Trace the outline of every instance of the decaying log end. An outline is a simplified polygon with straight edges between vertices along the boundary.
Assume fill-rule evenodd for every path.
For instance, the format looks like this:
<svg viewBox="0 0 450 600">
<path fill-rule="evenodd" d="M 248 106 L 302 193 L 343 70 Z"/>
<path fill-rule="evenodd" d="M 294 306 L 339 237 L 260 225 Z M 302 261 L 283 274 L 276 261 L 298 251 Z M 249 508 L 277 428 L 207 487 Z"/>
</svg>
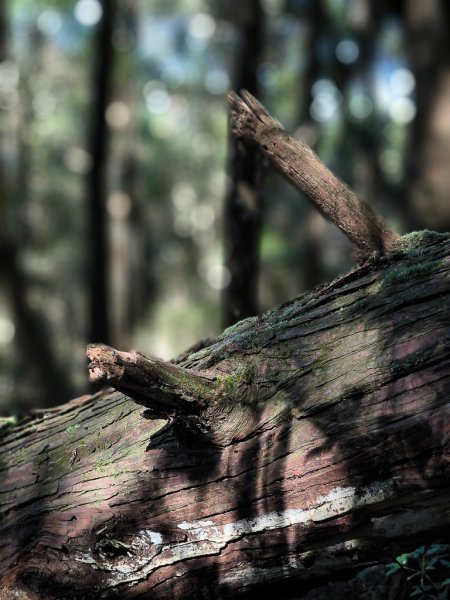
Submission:
<svg viewBox="0 0 450 600">
<path fill-rule="evenodd" d="M 199 374 L 176 365 L 154 358 L 148 358 L 138 352 L 123 352 L 102 344 L 89 344 L 86 353 L 89 360 L 89 376 L 91 381 L 108 385 L 125 394 L 140 404 L 150 409 L 153 414 L 161 417 L 195 415 L 200 413 L 208 398 L 213 395 L 215 386 L 212 379 L 206 374 Z"/>
<path fill-rule="evenodd" d="M 276 119 L 248 92 L 244 90 L 238 95 L 232 91 L 227 95 L 231 110 L 231 127 L 233 134 L 256 146 L 270 161 L 277 170 L 292 184 L 309 198 L 323 216 L 335 223 L 348 238 L 355 243 L 359 250 L 358 254 L 359 262 L 364 262 L 374 256 L 382 255 L 394 249 L 401 238 L 380 218 L 368 204 L 359 198 L 323 164 L 312 150 L 304 143 L 290 136 Z"/>
</svg>

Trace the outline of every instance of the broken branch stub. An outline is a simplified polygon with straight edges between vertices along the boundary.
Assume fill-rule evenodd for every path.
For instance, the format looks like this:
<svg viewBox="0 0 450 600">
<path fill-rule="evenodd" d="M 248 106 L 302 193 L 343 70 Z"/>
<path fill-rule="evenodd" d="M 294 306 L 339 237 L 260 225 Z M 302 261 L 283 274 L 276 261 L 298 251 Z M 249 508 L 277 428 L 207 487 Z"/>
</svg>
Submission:
<svg viewBox="0 0 450 600">
<path fill-rule="evenodd" d="M 374 211 L 368 204 L 359 198 L 323 164 L 312 150 L 305 144 L 289 135 L 275 118 L 248 92 L 243 90 L 240 96 L 233 92 L 229 93 L 228 98 L 231 108 L 231 120 L 232 130 L 235 135 L 255 145 L 262 153 L 289 182 L 306 195 L 309 199 L 324 216 L 336 224 L 341 230 L 359 249 L 363 259 L 368 259 L 372 254 L 382 255 L 392 250 L 400 239 L 399 235 L 390 228 Z"/>
<path fill-rule="evenodd" d="M 196 415 L 200 413 L 208 399 L 213 394 L 214 386 L 214 378 L 204 374 L 199 374 L 176 365 L 154 358 L 148 358 L 138 352 L 122 352 L 105 345 L 97 344 L 92 344 L 87 347 L 86 353 L 90 362 L 89 367 L 89 377 L 92 382 L 103 383 L 110 386 L 132 398 L 138 403 L 150 409 L 154 415 L 163 417 Z"/>
</svg>

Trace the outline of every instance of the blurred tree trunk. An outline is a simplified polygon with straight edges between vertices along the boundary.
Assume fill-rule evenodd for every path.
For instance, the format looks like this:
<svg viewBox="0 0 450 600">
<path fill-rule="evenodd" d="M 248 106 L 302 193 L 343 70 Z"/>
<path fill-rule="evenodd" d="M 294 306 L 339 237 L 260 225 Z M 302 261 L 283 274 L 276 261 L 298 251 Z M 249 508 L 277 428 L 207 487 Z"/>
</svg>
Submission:
<svg viewBox="0 0 450 600">
<path fill-rule="evenodd" d="M 450 28 L 450 4 L 444 0 L 430 0 L 426 2 L 418 2 L 414 0 L 404 0 L 401 7 L 406 22 L 411 65 L 416 81 L 416 97 L 417 113 L 411 129 L 411 138 L 407 177 L 408 185 L 408 194 L 407 201 L 410 208 L 410 224 L 414 229 L 425 226 L 441 231 L 448 231 L 450 227 L 450 83 L 450 46 L 448 39 Z"/>
<path fill-rule="evenodd" d="M 140 174 L 137 159 L 136 143 L 137 139 L 136 121 L 137 107 L 137 77 L 135 56 L 137 36 L 138 8 L 134 0 L 127 0 L 121 4 L 121 9 L 116 20 L 124 46 L 117 58 L 118 66 L 126 75 L 126 79 L 121 85 L 116 101 L 119 121 L 115 124 L 113 113 L 111 125 L 116 132 L 113 142 L 114 159 L 113 166 L 114 173 L 119 175 L 117 183 L 118 188 L 108 201 L 110 243 L 109 262 L 110 284 L 110 336 L 114 345 L 118 347 L 127 347 L 131 345 L 132 331 L 138 317 L 147 305 L 144 289 L 145 284 L 146 258 L 142 247 L 142 237 L 146 222 L 140 213 L 136 185 Z"/>
<path fill-rule="evenodd" d="M 109 137 L 106 119 L 106 110 L 109 102 L 112 83 L 113 51 L 112 38 L 116 9 L 116 0 L 101 0 L 102 14 L 96 41 L 95 61 L 92 82 L 93 96 L 90 138 L 90 150 L 92 158 L 92 167 L 88 175 L 87 192 L 89 227 L 89 264 L 90 274 L 88 284 L 90 299 L 90 323 L 88 337 L 89 341 L 100 341 L 106 343 L 110 340 L 110 320 L 109 297 L 107 216 L 106 205 L 108 191 L 107 186 L 108 146 Z"/>
<path fill-rule="evenodd" d="M 240 141 L 230 137 L 229 146 L 230 166 L 229 170 L 230 178 L 229 188 L 225 199 L 224 214 L 224 226 L 225 266 L 229 271 L 231 277 L 229 285 L 225 286 L 222 299 L 223 325 L 228 326 L 242 319 L 258 313 L 259 246 L 261 221 L 261 200 L 258 188 L 258 155 L 247 150 Z M 263 38 L 263 12 L 260 0 L 248 0 L 244 2 L 235 0 L 232 4 L 233 16 L 238 32 L 238 49 L 235 60 L 235 72 L 233 78 L 233 89 L 247 89 L 258 97 L 259 93 L 257 73 L 261 58 Z"/>
<path fill-rule="evenodd" d="M 29 384 L 37 383 L 36 397 L 41 399 L 41 406 L 53 406 L 73 396 L 73 390 L 69 378 L 65 376 L 54 348 L 45 315 L 30 306 L 28 296 L 30 287 L 26 273 L 20 263 L 20 250 L 26 239 L 24 216 L 24 208 L 29 198 L 29 180 L 32 158 L 31 154 L 30 129 L 33 121 L 32 100 L 29 85 L 29 77 L 33 66 L 28 65 L 22 68 L 19 84 L 21 88 L 19 114 L 18 164 L 14 184 L 11 177 L 7 177 L 5 165 L 5 140 L 0 136 L 0 268 L 5 294 L 15 326 L 18 343 L 28 365 L 26 377 L 20 368 L 20 383 L 29 378 Z M 8 23 L 5 3 L 0 4 L 0 64 L 9 58 L 8 42 L 9 38 Z M 33 61 L 40 56 L 41 40 L 37 29 L 34 24 L 29 36 L 30 52 Z"/>
<path fill-rule="evenodd" d="M 300 82 L 300 89 L 298 93 L 300 108 L 300 126 L 304 129 L 309 128 L 313 137 L 319 136 L 318 127 L 311 118 L 310 110 L 313 99 L 312 89 L 314 84 L 321 77 L 321 67 L 318 52 L 321 37 L 326 27 L 325 16 L 321 0 L 318 0 L 309 4 L 309 10 L 308 14 L 303 15 L 303 10 L 299 15 L 306 20 L 307 28 L 307 48 L 306 52 L 307 62 L 306 71 Z M 301 228 L 299 244 L 299 252 L 305 259 L 301 261 L 302 267 L 300 274 L 301 289 L 311 290 L 323 281 L 325 275 L 323 265 L 322 254 L 323 236 L 325 225 L 323 217 L 308 203 Z M 292 2 L 288 0 L 287 5 L 289 8 Z"/>
</svg>

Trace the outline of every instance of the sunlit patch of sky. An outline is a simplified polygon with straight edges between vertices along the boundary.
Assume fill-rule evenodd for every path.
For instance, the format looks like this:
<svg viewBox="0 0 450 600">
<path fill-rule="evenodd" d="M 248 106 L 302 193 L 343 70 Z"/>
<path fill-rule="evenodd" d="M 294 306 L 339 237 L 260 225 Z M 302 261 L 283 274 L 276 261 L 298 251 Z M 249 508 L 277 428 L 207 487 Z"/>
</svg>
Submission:
<svg viewBox="0 0 450 600">
<path fill-rule="evenodd" d="M 101 20 L 103 12 L 102 6 L 98 0 L 78 0 L 74 8 L 74 14 L 77 21 L 82 25 L 89 27 L 95 26 Z"/>
<path fill-rule="evenodd" d="M 181 50 L 180 46 L 184 36 L 185 24 L 185 20 L 182 16 L 177 18 L 171 17 L 160 17 L 143 19 L 139 22 L 139 49 L 145 59 L 145 57 L 160 61 L 163 63 L 171 63 L 177 57 Z"/>
<path fill-rule="evenodd" d="M 37 25 L 40 32 L 45 36 L 52 37 L 56 35 L 60 32 L 63 25 L 63 19 L 61 13 L 55 9 L 49 8 L 41 12 L 37 20 Z"/>
<path fill-rule="evenodd" d="M 404 125 L 412 121 L 416 112 L 416 105 L 414 100 L 411 96 L 414 90 L 415 84 L 414 77 L 412 73 L 404 62 L 387 56 L 379 57 L 375 64 L 375 99 L 378 110 L 383 113 L 388 115 L 395 122 L 399 124 Z"/>
<path fill-rule="evenodd" d="M 313 100 L 310 107 L 310 114 L 313 119 L 318 122 L 326 122 L 336 115 L 337 112 L 342 100 L 342 95 L 332 80 L 324 78 L 318 80 L 313 84 L 312 89 Z"/>
<path fill-rule="evenodd" d="M 408 68 L 404 67 L 400 67 L 393 71 L 389 78 L 389 85 L 392 92 L 395 96 L 407 96 L 411 94 L 414 90 L 415 86 L 415 79 L 413 74 Z"/>
<path fill-rule="evenodd" d="M 216 29 L 216 24 L 215 20 L 212 16 L 205 13 L 199 13 L 190 18 L 187 29 L 187 38 L 186 40 L 188 48 L 195 51 L 204 51 L 207 47 Z"/>
</svg>

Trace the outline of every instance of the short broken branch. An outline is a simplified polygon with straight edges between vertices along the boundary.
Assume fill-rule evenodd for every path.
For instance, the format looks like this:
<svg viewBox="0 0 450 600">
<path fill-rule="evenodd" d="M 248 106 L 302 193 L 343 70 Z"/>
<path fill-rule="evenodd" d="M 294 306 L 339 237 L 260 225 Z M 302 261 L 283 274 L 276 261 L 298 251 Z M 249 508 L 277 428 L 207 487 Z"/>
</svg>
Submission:
<svg viewBox="0 0 450 600">
<path fill-rule="evenodd" d="M 155 416 L 165 417 L 198 414 L 202 409 L 208 398 L 213 394 L 214 386 L 214 378 L 204 374 L 199 374 L 176 365 L 154 358 L 150 359 L 137 352 L 121 352 L 105 345 L 92 344 L 87 347 L 87 356 L 90 361 L 89 368 L 90 381 L 109 385 L 150 409 Z"/>
<path fill-rule="evenodd" d="M 349 239 L 353 241 L 361 251 L 363 259 L 369 258 L 373 253 L 382 255 L 393 249 L 400 238 L 373 210 L 369 205 L 357 197 L 345 184 L 332 174 L 307 145 L 289 135 L 283 128 L 251 94 L 244 90 L 240 96 L 231 91 L 228 97 L 232 112 L 231 117 L 233 133 L 249 142 L 254 143 L 289 182 L 306 195 L 323 215 L 337 225 Z"/>
</svg>

